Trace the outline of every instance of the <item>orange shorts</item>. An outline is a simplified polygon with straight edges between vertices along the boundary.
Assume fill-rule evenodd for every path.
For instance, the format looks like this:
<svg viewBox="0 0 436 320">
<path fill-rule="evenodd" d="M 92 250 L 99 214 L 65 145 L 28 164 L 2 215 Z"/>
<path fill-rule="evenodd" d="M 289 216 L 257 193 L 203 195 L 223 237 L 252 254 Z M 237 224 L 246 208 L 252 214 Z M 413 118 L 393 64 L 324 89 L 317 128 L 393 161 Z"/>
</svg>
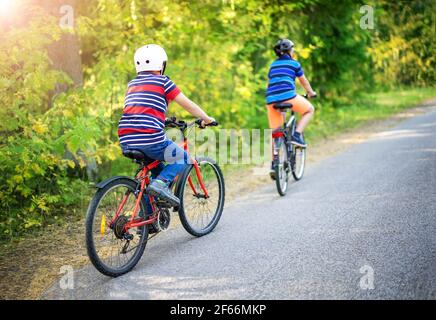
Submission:
<svg viewBox="0 0 436 320">
<path fill-rule="evenodd" d="M 298 95 L 292 99 L 287 100 L 282 103 L 292 103 L 292 110 L 302 115 L 314 109 L 313 105 L 305 98 L 302 96 Z M 269 125 L 271 129 L 275 129 L 280 127 L 283 125 L 284 119 L 283 113 L 273 108 L 274 103 L 272 104 L 268 104 L 267 107 Z"/>
</svg>

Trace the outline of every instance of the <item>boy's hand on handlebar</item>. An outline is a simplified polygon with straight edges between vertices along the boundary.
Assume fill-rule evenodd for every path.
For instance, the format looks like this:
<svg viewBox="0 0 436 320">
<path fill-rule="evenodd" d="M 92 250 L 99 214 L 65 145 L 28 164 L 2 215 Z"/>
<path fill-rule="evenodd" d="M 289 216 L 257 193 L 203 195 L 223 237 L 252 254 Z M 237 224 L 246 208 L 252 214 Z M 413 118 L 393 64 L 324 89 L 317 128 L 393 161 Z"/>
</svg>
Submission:
<svg viewBox="0 0 436 320">
<path fill-rule="evenodd" d="M 175 117 L 170 117 L 172 118 L 166 118 L 165 121 L 165 126 L 168 127 L 175 127 L 175 123 L 176 119 Z"/>
<path fill-rule="evenodd" d="M 306 93 L 304 97 L 307 98 L 313 98 L 317 97 L 317 93 L 314 91 L 313 91 L 309 93 Z"/>
<path fill-rule="evenodd" d="M 213 122 L 215 122 L 215 119 L 211 117 L 208 117 L 205 121 L 204 118 L 202 122 L 206 125 L 211 124 Z"/>
<path fill-rule="evenodd" d="M 218 124 L 214 118 L 208 117 L 206 120 L 202 119 L 198 119 L 196 122 L 200 128 L 204 129 L 207 126 L 217 126 Z"/>
</svg>

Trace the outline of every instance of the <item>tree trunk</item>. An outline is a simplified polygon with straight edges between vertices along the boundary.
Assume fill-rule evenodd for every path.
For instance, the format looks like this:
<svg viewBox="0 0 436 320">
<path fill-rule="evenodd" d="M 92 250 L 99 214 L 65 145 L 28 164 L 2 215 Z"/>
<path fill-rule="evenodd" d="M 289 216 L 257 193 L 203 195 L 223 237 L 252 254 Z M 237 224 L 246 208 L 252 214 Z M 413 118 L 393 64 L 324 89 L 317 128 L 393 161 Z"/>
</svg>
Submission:
<svg viewBox="0 0 436 320">
<path fill-rule="evenodd" d="M 81 61 L 79 40 L 74 33 L 75 21 L 77 14 L 76 0 L 53 0 L 49 1 L 41 1 L 41 5 L 51 14 L 59 18 L 59 24 L 68 31 L 63 33 L 60 40 L 51 44 L 48 49 L 49 55 L 53 63 L 53 67 L 56 69 L 64 72 L 70 76 L 74 83 L 74 87 L 80 87 L 83 83 L 83 78 Z M 69 88 L 64 84 L 62 85 L 58 85 L 54 93 L 55 94 L 65 91 Z"/>
</svg>

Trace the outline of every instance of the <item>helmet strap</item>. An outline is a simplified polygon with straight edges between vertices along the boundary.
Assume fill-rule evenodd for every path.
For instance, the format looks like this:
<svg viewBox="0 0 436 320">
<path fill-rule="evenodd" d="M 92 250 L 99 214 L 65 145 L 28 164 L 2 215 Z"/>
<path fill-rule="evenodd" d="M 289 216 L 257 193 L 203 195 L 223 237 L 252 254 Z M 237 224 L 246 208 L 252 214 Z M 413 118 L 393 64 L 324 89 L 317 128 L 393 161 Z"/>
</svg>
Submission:
<svg viewBox="0 0 436 320">
<path fill-rule="evenodd" d="M 163 62 L 163 67 L 161 71 L 161 75 L 165 75 L 164 74 L 166 67 L 166 61 Z"/>
</svg>

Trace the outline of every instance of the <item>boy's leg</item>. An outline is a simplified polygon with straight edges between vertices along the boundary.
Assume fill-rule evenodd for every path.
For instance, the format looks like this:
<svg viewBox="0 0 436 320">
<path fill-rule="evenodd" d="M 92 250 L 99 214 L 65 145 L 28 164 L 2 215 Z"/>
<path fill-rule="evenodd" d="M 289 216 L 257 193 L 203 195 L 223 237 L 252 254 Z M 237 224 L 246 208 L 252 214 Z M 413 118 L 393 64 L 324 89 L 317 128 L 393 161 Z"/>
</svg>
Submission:
<svg viewBox="0 0 436 320">
<path fill-rule="evenodd" d="M 166 166 L 162 163 L 161 162 L 158 166 L 151 170 L 151 177 L 154 179 L 158 176 L 165 167 Z M 148 195 L 144 193 L 144 195 L 143 195 L 146 205 L 146 216 L 152 213 L 153 210 L 149 200 Z"/>
<path fill-rule="evenodd" d="M 152 151 L 148 156 L 153 156 L 157 159 L 166 162 L 166 165 L 162 166 L 160 170 L 156 172 L 157 174 L 156 179 L 164 182 L 170 184 L 174 179 L 186 166 L 189 158 L 188 154 L 171 140 L 167 140 L 163 143 L 158 145 L 154 145 Z"/>
<path fill-rule="evenodd" d="M 148 219 L 150 218 L 152 213 L 153 213 L 153 209 L 150 202 L 148 194 L 144 193 L 143 196 L 145 202 L 146 208 L 145 216 L 147 220 Z M 164 163 L 160 163 L 159 165 L 151 170 L 151 176 L 154 180 L 155 179 L 165 167 Z M 149 225 L 149 233 L 152 234 L 158 232 L 159 227 L 157 225 L 157 221 L 153 222 L 155 223 Z"/>
<path fill-rule="evenodd" d="M 312 104 L 305 98 L 299 95 L 288 101 L 293 104 L 292 110 L 300 114 L 301 118 L 298 123 L 296 128 L 296 132 L 293 134 L 291 142 L 298 146 L 305 147 L 307 146 L 302 135 L 305 129 L 312 118 L 314 114 L 314 108 Z"/>
<path fill-rule="evenodd" d="M 296 97 L 288 101 L 293 104 L 292 110 L 300 114 L 301 118 L 297 125 L 296 131 L 299 133 L 303 133 L 304 131 L 314 114 L 314 108 L 313 106 L 307 99 L 300 95 L 297 95 Z"/>
<path fill-rule="evenodd" d="M 178 206 L 180 201 L 168 188 L 169 185 L 180 172 L 184 169 L 187 164 L 188 156 L 186 152 L 170 140 L 167 140 L 162 143 L 150 146 L 147 151 L 146 156 L 166 162 L 168 163 L 154 180 L 150 184 L 147 189 L 150 194 L 164 199 L 174 206 Z"/>
<path fill-rule="evenodd" d="M 284 117 L 282 113 L 278 110 L 274 109 L 273 104 L 269 104 L 268 106 L 267 104 L 267 110 L 269 126 L 273 131 L 272 133 L 273 139 L 272 148 L 271 153 L 272 151 L 272 160 L 271 164 L 270 175 L 271 179 L 275 180 L 275 167 L 274 169 L 275 163 L 275 157 L 274 153 L 275 145 L 276 140 L 282 131 L 282 127 L 284 122 Z"/>
<path fill-rule="evenodd" d="M 150 152 L 150 147 L 146 146 L 136 146 L 128 147 L 130 146 L 121 145 L 122 150 L 124 151 L 128 149 L 133 149 L 138 150 L 142 152 L 148 157 L 150 158 L 149 161 L 150 163 L 155 160 L 156 160 L 153 156 L 153 158 L 148 155 Z M 153 179 L 157 177 L 164 168 L 166 166 L 162 163 L 159 164 L 159 165 L 151 170 L 151 175 Z M 147 216 L 152 213 L 152 208 L 147 194 L 144 194 L 143 196 L 145 203 L 146 208 L 145 216 Z"/>
<path fill-rule="evenodd" d="M 144 193 L 143 195 L 143 199 L 145 203 L 145 212 L 140 211 L 138 215 L 146 220 L 148 220 L 153 212 L 153 209 L 149 200 L 149 198 L 148 194 Z M 153 179 L 157 177 L 164 168 L 166 166 L 162 163 L 160 163 L 160 164 L 151 170 L 151 176 Z M 157 222 L 153 222 L 155 223 L 149 225 L 148 227 L 149 231 L 149 234 L 152 234 L 158 232 Z M 148 148 L 144 146 L 134 146 L 136 147 L 131 147 L 131 149 L 136 149 L 143 152 L 145 154 L 147 154 Z M 122 146 L 121 146 L 123 150 L 128 149 L 130 147 Z M 150 162 L 154 161 L 154 159 L 150 158 Z"/>
<path fill-rule="evenodd" d="M 274 109 L 273 104 L 269 104 L 268 106 L 267 104 L 267 112 L 268 116 L 269 128 L 275 131 L 276 130 L 281 128 L 284 122 L 284 117 L 282 113 L 278 110 Z"/>
</svg>

